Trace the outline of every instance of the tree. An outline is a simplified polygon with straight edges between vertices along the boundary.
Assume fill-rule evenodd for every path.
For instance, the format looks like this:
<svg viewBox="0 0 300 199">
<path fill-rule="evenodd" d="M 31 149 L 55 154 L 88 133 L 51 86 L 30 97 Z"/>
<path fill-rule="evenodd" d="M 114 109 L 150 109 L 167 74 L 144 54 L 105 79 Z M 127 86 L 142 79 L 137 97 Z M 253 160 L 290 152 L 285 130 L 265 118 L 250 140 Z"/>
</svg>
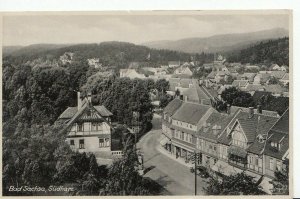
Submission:
<svg viewBox="0 0 300 199">
<path fill-rule="evenodd" d="M 282 171 L 275 170 L 275 177 L 271 182 L 273 185 L 272 193 L 274 194 L 287 195 L 289 194 L 289 162 L 287 159 L 284 161 L 284 165 L 286 165 L 286 167 L 284 167 Z"/>
<path fill-rule="evenodd" d="M 170 102 L 171 102 L 173 98 L 171 96 L 167 95 L 164 95 L 160 97 L 160 108 L 165 108 L 169 103 Z"/>
<path fill-rule="evenodd" d="M 269 80 L 268 83 L 271 84 L 279 84 L 280 82 L 276 77 L 272 76 Z"/>
<path fill-rule="evenodd" d="M 104 195 L 155 195 L 159 194 L 161 187 L 156 185 L 153 181 L 146 179 L 139 175 L 137 171 L 138 166 L 137 155 L 135 151 L 131 149 L 126 149 L 125 146 L 124 156 L 120 159 L 116 160 L 109 169 L 108 173 L 107 182 L 105 189 L 101 193 Z"/>
<path fill-rule="evenodd" d="M 222 92 L 221 96 L 224 101 L 228 104 L 235 106 L 246 107 L 250 107 L 254 105 L 254 102 L 252 97 L 251 94 L 239 90 L 235 87 L 230 87 L 232 88 L 227 88 Z"/>
<path fill-rule="evenodd" d="M 167 92 L 165 91 L 169 90 L 169 82 L 167 80 L 163 79 L 160 79 L 156 81 L 155 86 L 155 87 L 158 91 L 159 92 Z"/>
<path fill-rule="evenodd" d="M 264 194 L 264 193 L 261 188 L 258 184 L 254 182 L 253 177 L 246 175 L 243 171 L 242 173 L 238 173 L 234 175 L 219 177 L 213 177 L 209 179 L 208 186 L 203 190 L 205 191 L 207 195 L 259 195 Z"/>
</svg>

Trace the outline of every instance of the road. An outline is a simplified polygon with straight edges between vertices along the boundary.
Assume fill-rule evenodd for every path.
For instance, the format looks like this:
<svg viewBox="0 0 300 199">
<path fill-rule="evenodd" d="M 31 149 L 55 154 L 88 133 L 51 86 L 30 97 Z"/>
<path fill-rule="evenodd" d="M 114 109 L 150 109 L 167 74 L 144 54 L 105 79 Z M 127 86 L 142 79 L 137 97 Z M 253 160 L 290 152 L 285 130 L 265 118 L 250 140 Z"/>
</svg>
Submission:
<svg viewBox="0 0 300 199">
<path fill-rule="evenodd" d="M 149 132 L 138 142 L 137 147 L 141 149 L 144 154 L 145 177 L 148 177 L 154 180 L 162 186 L 165 190 L 165 192 L 161 194 L 170 195 L 194 195 L 194 174 L 190 172 L 189 167 L 185 166 L 173 159 L 161 153 L 156 149 L 159 144 L 159 139 L 161 135 L 161 129 L 160 118 L 155 114 L 153 121 L 153 129 Z M 198 195 L 204 195 L 203 188 L 205 183 L 202 178 L 198 177 L 198 185 L 197 191 Z"/>
</svg>

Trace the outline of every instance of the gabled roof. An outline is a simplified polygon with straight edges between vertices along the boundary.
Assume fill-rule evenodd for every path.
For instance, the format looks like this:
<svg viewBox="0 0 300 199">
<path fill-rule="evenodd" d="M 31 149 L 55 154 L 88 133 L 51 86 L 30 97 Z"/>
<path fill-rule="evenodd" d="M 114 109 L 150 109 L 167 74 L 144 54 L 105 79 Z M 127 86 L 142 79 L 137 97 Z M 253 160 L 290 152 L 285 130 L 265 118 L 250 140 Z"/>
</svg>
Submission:
<svg viewBox="0 0 300 199">
<path fill-rule="evenodd" d="M 265 91 L 273 93 L 275 93 L 279 94 L 285 91 L 285 87 L 284 89 L 281 85 L 277 84 L 272 84 L 274 85 L 265 85 L 264 87 Z"/>
<path fill-rule="evenodd" d="M 184 102 L 176 112 L 173 116 L 173 119 L 180 121 L 186 122 L 190 124 L 196 125 L 199 121 L 205 114 L 205 113 L 209 110 L 210 106 L 192 103 L 186 102 Z"/>
<path fill-rule="evenodd" d="M 247 80 L 235 80 L 232 82 L 232 86 L 239 87 L 244 87 L 250 82 Z"/>
<path fill-rule="evenodd" d="M 286 73 L 282 78 L 281 80 L 289 80 L 289 73 Z"/>
<path fill-rule="evenodd" d="M 265 87 L 259 84 L 248 84 L 246 87 L 246 88 L 241 89 L 241 90 L 249 92 L 252 91 L 256 91 L 261 89 L 265 89 L 263 88 Z"/>
<path fill-rule="evenodd" d="M 210 140 L 211 141 L 217 142 L 218 137 L 221 133 L 227 126 L 230 122 L 236 113 L 238 111 L 232 112 L 230 113 L 232 114 L 227 114 L 216 112 L 218 111 L 213 111 L 207 119 L 206 122 L 207 126 L 208 124 L 211 126 L 205 128 L 204 126 L 201 127 L 198 132 L 197 136 L 201 138 Z M 214 134 L 213 130 L 214 128 L 218 128 L 218 133 L 216 134 Z"/>
<path fill-rule="evenodd" d="M 286 73 L 285 71 L 271 71 L 270 75 L 278 79 L 282 79 Z"/>
<path fill-rule="evenodd" d="M 59 117 L 58 119 L 69 119 L 73 117 L 76 113 L 78 110 L 78 108 L 76 107 L 68 107 Z"/>
<path fill-rule="evenodd" d="M 101 105 L 102 106 L 94 106 L 94 108 L 98 111 L 100 115 L 104 117 L 108 117 L 114 115 L 108 110 L 107 110 L 105 106 Z"/>
<path fill-rule="evenodd" d="M 259 78 L 258 77 L 260 78 L 260 82 L 264 83 L 268 81 L 269 80 L 271 75 L 267 73 L 260 73 L 256 75 L 255 78 Z"/>
<path fill-rule="evenodd" d="M 163 112 L 168 115 L 171 116 L 175 113 L 182 104 L 183 102 L 179 99 L 175 99 L 173 100 L 165 107 Z"/>
<path fill-rule="evenodd" d="M 278 159 L 282 159 L 289 149 L 289 111 L 288 109 L 270 130 L 268 134 L 269 139 L 267 140 L 264 151 L 264 154 L 274 157 Z M 280 144 L 280 149 L 275 147 L 270 144 L 273 142 L 278 144 L 276 145 Z"/>
</svg>

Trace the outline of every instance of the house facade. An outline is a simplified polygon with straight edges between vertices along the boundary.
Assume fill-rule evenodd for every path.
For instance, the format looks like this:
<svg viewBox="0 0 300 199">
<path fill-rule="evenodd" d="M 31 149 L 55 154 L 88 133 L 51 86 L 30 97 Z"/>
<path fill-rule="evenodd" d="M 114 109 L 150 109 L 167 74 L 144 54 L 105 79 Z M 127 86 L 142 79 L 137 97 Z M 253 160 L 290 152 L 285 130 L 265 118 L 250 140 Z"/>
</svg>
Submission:
<svg viewBox="0 0 300 199">
<path fill-rule="evenodd" d="M 255 181 L 260 182 L 266 192 L 270 193 L 270 186 L 269 182 L 274 178 L 275 171 L 286 169 L 286 161 L 288 158 L 288 123 L 288 110 L 280 117 L 276 114 L 270 114 L 264 110 L 251 108 L 233 107 L 228 106 L 226 112 L 221 113 L 209 106 L 181 101 L 177 99 L 177 107 L 172 101 L 165 109 L 163 119 L 163 132 L 168 132 L 169 153 L 173 155 L 177 158 L 189 163 L 191 157 L 195 151 L 199 154 L 198 164 L 205 167 L 213 173 L 217 173 L 223 175 L 229 175 L 244 172 L 248 175 L 254 177 Z M 172 114 L 169 114 L 170 107 L 173 107 Z"/>
<path fill-rule="evenodd" d="M 91 152 L 93 153 L 105 151 L 107 152 L 111 152 L 111 134 L 112 130 L 111 123 L 111 119 L 112 113 L 103 106 L 93 106 L 91 102 L 91 97 L 90 95 L 82 100 L 81 101 L 80 94 L 78 93 L 78 107 L 69 107 L 62 113 L 58 119 L 58 121 L 65 124 L 64 130 L 67 134 L 66 141 L 70 146 L 72 150 L 80 152 Z"/>
</svg>

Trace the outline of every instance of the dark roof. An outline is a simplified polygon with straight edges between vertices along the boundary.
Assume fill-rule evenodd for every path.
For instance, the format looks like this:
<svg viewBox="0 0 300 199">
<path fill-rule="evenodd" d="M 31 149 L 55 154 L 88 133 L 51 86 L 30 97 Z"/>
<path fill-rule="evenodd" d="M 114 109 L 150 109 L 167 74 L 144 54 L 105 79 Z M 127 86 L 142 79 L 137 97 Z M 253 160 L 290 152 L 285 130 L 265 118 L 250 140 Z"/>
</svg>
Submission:
<svg viewBox="0 0 300 199">
<path fill-rule="evenodd" d="M 271 92 L 261 91 L 255 91 L 252 97 L 253 97 L 254 102 L 257 104 L 261 101 L 263 97 L 270 96 L 271 94 Z"/>
<path fill-rule="evenodd" d="M 248 83 L 250 81 L 246 80 L 235 80 L 232 82 L 232 86 L 239 87 L 245 87 Z"/>
<path fill-rule="evenodd" d="M 210 126 L 205 128 L 207 128 L 207 130 L 204 130 L 205 127 L 202 126 L 200 130 L 198 132 L 198 137 L 205 139 L 213 140 L 213 141 L 217 142 L 218 135 L 225 129 L 235 114 L 235 112 L 231 112 L 231 114 L 228 114 L 220 113 L 216 111 L 214 111 L 208 118 L 206 121 L 206 124 L 210 124 Z M 215 134 L 214 135 L 213 128 L 217 128 L 215 127 L 219 127 L 218 132 Z"/>
<path fill-rule="evenodd" d="M 101 105 L 102 106 L 94 106 L 95 109 L 99 112 L 101 116 L 106 117 L 112 116 L 113 114 L 108 110 L 107 110 L 105 106 Z"/>
<path fill-rule="evenodd" d="M 282 80 L 289 80 L 289 73 L 287 73 L 283 76 Z"/>
<path fill-rule="evenodd" d="M 175 99 L 173 100 L 165 107 L 163 112 L 167 114 L 168 116 L 172 116 L 178 108 L 182 105 L 182 101 L 179 99 Z"/>
<path fill-rule="evenodd" d="M 59 117 L 59 119 L 69 119 L 73 117 L 76 113 L 78 110 L 78 108 L 76 107 L 68 107 Z"/>
<path fill-rule="evenodd" d="M 265 91 L 274 93 L 278 94 L 283 92 L 286 91 L 285 88 L 278 84 L 273 84 L 275 85 L 265 85 L 264 87 Z"/>
<path fill-rule="evenodd" d="M 198 104 L 190 103 L 186 102 L 182 104 L 182 105 L 173 116 L 173 119 L 185 122 L 196 125 L 200 119 L 204 116 L 207 111 L 209 110 L 210 106 Z"/>
<path fill-rule="evenodd" d="M 283 78 L 286 73 L 285 71 L 271 71 L 270 75 L 278 79 L 279 79 Z"/>
<path fill-rule="evenodd" d="M 194 85 L 187 89 L 188 90 L 183 91 L 183 96 L 187 96 L 189 102 L 190 101 L 199 103 L 202 101 L 200 100 L 206 99 L 210 99 L 210 98 L 207 93 L 208 92 L 206 92 L 202 89 L 201 89 L 199 85 L 195 84 Z"/>
<path fill-rule="evenodd" d="M 269 139 L 267 140 L 266 145 L 264 151 L 265 154 L 278 159 L 282 159 L 283 157 L 289 149 L 289 110 L 286 110 L 279 120 L 276 123 L 271 129 L 268 134 Z M 270 144 L 273 142 L 280 144 L 280 149 L 275 147 Z"/>
<path fill-rule="evenodd" d="M 287 109 L 281 117 L 273 127 L 271 130 L 272 131 L 281 132 L 279 133 L 289 134 L 289 110 Z"/>
</svg>

